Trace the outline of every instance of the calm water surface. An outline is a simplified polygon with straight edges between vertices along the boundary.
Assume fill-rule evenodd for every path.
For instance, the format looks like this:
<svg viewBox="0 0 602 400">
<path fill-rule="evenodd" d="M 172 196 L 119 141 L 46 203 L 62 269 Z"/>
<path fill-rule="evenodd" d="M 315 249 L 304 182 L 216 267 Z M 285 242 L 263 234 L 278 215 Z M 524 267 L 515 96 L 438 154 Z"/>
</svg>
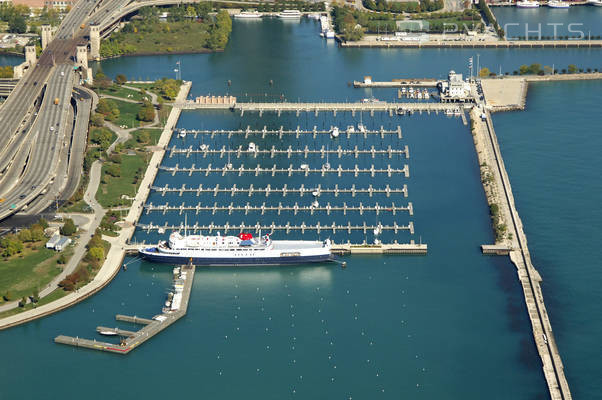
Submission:
<svg viewBox="0 0 602 400">
<path fill-rule="evenodd" d="M 548 397 L 515 269 L 507 259 L 481 256 L 478 245 L 493 241 L 472 138 L 459 119 L 422 115 L 394 119 L 376 114 L 374 118 L 364 115 L 364 122 L 373 127 L 401 125 L 410 153 L 409 199 L 415 208 L 416 235 L 429 244 L 428 257 L 352 257 L 345 269 L 330 265 L 278 268 L 220 269 L 200 268 L 196 274 L 188 316 L 125 358 L 52 344 L 52 338 L 59 334 L 93 338 L 96 325 L 115 326 L 114 313 L 148 316 L 158 313 L 170 284 L 171 268 L 136 261 L 99 294 L 59 314 L 0 333 L 0 351 L 11 366 L 0 371 L 0 397 L 32 399 L 60 392 L 62 397 L 100 399 L 131 396 L 154 398 L 189 395 L 222 399 L 249 398 L 398 398 L 535 399 Z M 546 295 L 571 385 L 584 398 L 596 398 L 598 391 L 594 361 L 588 366 L 582 342 L 594 345 L 587 350 L 594 355 L 596 333 L 584 328 L 593 322 L 583 319 L 596 309 L 589 296 L 599 276 L 596 254 L 560 246 L 559 225 L 565 231 L 568 223 L 553 218 L 574 219 L 575 211 L 592 222 L 597 189 L 571 192 L 566 200 L 566 183 L 584 182 L 581 175 L 594 162 L 599 119 L 581 130 L 581 141 L 561 130 L 550 136 L 543 126 L 560 129 L 547 118 L 550 112 L 575 124 L 578 116 L 595 116 L 593 89 L 552 86 L 555 101 L 534 102 L 540 87 L 531 90 L 527 112 L 494 116 L 508 167 L 536 264 L 544 274 Z M 183 77 L 193 81 L 192 95 L 230 93 L 249 100 L 285 98 L 289 100 L 355 99 L 371 95 L 392 100 L 394 93 L 385 90 L 369 92 L 349 88 L 346 83 L 368 74 L 383 80 L 404 76 L 443 76 L 449 67 L 462 70 L 473 51 L 431 51 L 341 50 L 319 39 L 315 23 L 287 24 L 271 21 L 258 24 L 236 23 L 228 50 L 220 54 L 124 58 L 102 62 L 106 74 L 124 73 L 130 78 L 155 78 L 171 74 L 177 60 L 182 59 Z M 358 123 L 350 115 L 280 116 L 235 115 L 228 113 L 184 112 L 178 126 L 188 128 L 325 126 Z M 599 61 L 599 51 L 554 51 L 480 51 L 482 65 L 499 65 L 511 70 L 526 62 L 557 63 L 572 59 Z M 570 268 L 558 261 L 560 248 L 566 258 L 578 251 L 583 280 L 568 280 Z M 199 185 L 205 177 L 176 177 L 159 173 L 158 183 Z M 528 207 L 529 195 L 540 196 L 531 179 L 538 185 L 554 185 L 551 196 L 533 198 L 533 203 L 543 207 Z M 576 234 L 585 248 L 601 233 L 594 227 Z M 143 219 L 179 223 L 184 216 L 150 214 Z M 568 117 L 563 97 L 578 101 Z M 527 154 L 539 153 L 538 169 L 534 169 Z M 578 196 L 587 197 L 577 211 L 570 204 Z M 534 177 L 532 170 L 549 170 L 555 173 Z M 154 193 L 148 201 L 159 202 L 167 200 Z M 175 137 L 170 145 L 184 146 L 183 140 Z M 138 231 L 136 239 L 156 239 Z M 191 165 L 194 159 L 180 159 L 181 165 Z M 591 152 L 573 159 L 586 146 Z M 571 138 L 570 152 L 562 146 Z M 562 168 L 576 162 L 580 168 Z M 541 131 L 534 141 L 527 137 Z M 554 211 L 566 206 L 566 214 Z M 525 128 L 513 129 L 519 121 Z M 166 166 L 177 159 L 165 159 Z"/>
</svg>

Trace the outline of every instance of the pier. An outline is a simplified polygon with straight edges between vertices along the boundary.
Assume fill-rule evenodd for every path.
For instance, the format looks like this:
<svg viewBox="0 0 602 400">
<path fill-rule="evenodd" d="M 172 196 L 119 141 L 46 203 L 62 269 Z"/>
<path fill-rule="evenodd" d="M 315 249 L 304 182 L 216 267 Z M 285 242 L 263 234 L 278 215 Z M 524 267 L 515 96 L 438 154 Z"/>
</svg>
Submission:
<svg viewBox="0 0 602 400">
<path fill-rule="evenodd" d="M 598 48 L 602 47 L 602 40 L 526 40 L 522 41 L 502 40 L 473 41 L 467 40 L 457 40 L 409 41 L 377 41 L 372 36 L 359 41 L 354 41 L 340 42 L 340 47 L 359 48 L 365 47 L 370 48 L 477 48 L 489 48 L 498 49 L 521 48 L 555 48 L 559 49 L 568 48 Z"/>
<path fill-rule="evenodd" d="M 306 176 L 313 174 L 319 174 L 323 176 L 327 173 L 335 174 L 340 177 L 343 174 L 353 174 L 356 178 L 361 174 L 367 174 L 373 177 L 377 174 L 386 174 L 389 178 L 394 174 L 403 174 L 406 178 L 410 178 L 409 165 L 405 164 L 402 169 L 393 168 L 389 165 L 385 168 L 376 168 L 372 164 L 370 168 L 360 168 L 357 164 L 352 168 L 343 168 L 340 164 L 335 168 L 325 165 L 318 169 L 309 167 L 305 168 L 298 167 L 294 167 L 291 163 L 288 168 L 278 168 L 276 164 L 269 168 L 262 168 L 260 164 L 253 168 L 246 168 L 242 163 L 239 167 L 235 168 L 230 165 L 225 165 L 221 167 L 213 167 L 210 162 L 206 167 L 200 168 L 196 168 L 194 164 L 190 167 L 179 167 L 176 163 L 176 167 L 170 167 L 160 166 L 158 169 L 171 172 L 173 177 L 177 173 L 186 173 L 190 176 L 194 173 L 199 173 L 207 175 L 214 173 L 219 173 L 223 176 L 229 173 L 238 174 L 239 177 L 245 174 L 253 174 L 257 176 L 264 173 L 273 176 L 277 174 L 286 174 L 291 177 L 295 172 Z"/>
<path fill-rule="evenodd" d="M 220 159 L 230 155 L 236 156 L 237 159 L 244 155 L 247 156 L 256 156 L 260 155 L 274 157 L 278 155 L 286 155 L 288 159 L 294 156 L 302 156 L 306 159 L 311 155 L 319 155 L 322 159 L 327 155 L 333 155 L 340 159 L 344 156 L 352 156 L 357 159 L 360 155 L 368 155 L 374 159 L 377 155 L 390 157 L 403 155 L 406 159 L 409 158 L 409 149 L 407 145 L 402 149 L 393 149 L 390 145 L 385 149 L 377 149 L 373 146 L 369 149 L 358 149 L 357 145 L 352 149 L 344 149 L 339 145 L 335 150 L 325 149 L 323 145 L 320 149 L 309 149 L 307 145 L 302 149 L 293 149 L 291 145 L 286 149 L 276 149 L 274 145 L 269 149 L 264 150 L 256 149 L 255 150 L 243 149 L 241 145 L 235 150 L 229 150 L 224 146 L 218 150 L 211 150 L 207 148 L 201 149 L 193 149 L 191 145 L 189 148 L 177 148 L 175 145 L 170 149 L 169 156 L 171 158 L 175 155 L 184 155 L 188 158 L 192 155 L 201 155 L 205 158 L 209 155 L 219 155 Z"/>
<path fill-rule="evenodd" d="M 269 184 L 265 187 L 261 187 L 255 188 L 253 184 L 248 187 L 237 187 L 235 183 L 232 187 L 222 187 L 218 184 L 213 187 L 205 187 L 201 184 L 195 188 L 187 188 L 184 183 L 180 188 L 170 187 L 167 185 L 162 187 L 156 186 L 151 186 L 151 190 L 162 193 L 162 197 L 167 193 L 178 193 L 181 197 L 183 193 L 196 193 L 197 197 L 204 193 L 212 193 L 215 197 L 219 194 L 229 194 L 233 197 L 238 194 L 250 197 L 256 194 L 262 194 L 268 197 L 271 193 L 280 194 L 285 197 L 289 194 L 297 194 L 302 198 L 305 194 L 310 195 L 315 191 L 326 194 L 333 194 L 337 197 L 341 194 L 350 194 L 354 197 L 359 194 L 367 194 L 371 197 L 376 194 L 384 194 L 388 197 L 393 194 L 403 194 L 407 199 L 408 195 L 408 191 L 406 183 L 402 188 L 391 188 L 388 184 L 383 188 L 373 188 L 372 184 L 365 188 L 356 188 L 355 183 L 349 188 L 339 188 L 337 183 L 333 188 L 322 188 L 320 183 L 314 188 L 306 188 L 303 184 L 298 188 L 293 187 L 289 188 L 286 184 L 282 187 L 276 187 L 272 188 Z"/>
<path fill-rule="evenodd" d="M 294 130 L 288 130 L 281 127 L 277 130 L 270 130 L 265 126 L 260 130 L 255 130 L 248 127 L 243 130 L 179 130 L 178 133 L 181 137 L 186 137 L 183 135 L 191 135 L 196 139 L 198 135 L 210 135 L 211 140 L 217 135 L 227 135 L 229 139 L 237 135 L 244 135 L 245 139 L 252 135 L 261 135 L 262 139 L 268 136 L 278 135 L 279 139 L 282 139 L 284 135 L 295 135 L 296 139 L 303 135 L 312 135 L 314 139 L 319 135 L 332 135 L 332 130 L 320 130 L 315 126 L 310 130 L 301 130 L 299 126 Z M 402 133 L 400 125 L 394 130 L 386 130 L 381 126 L 379 130 L 372 130 L 364 129 L 363 131 L 357 130 L 352 131 L 340 129 L 340 135 L 345 135 L 348 139 L 353 135 L 362 135 L 366 138 L 370 135 L 379 135 L 383 138 L 389 135 L 396 135 L 398 139 L 402 139 Z"/>
<path fill-rule="evenodd" d="M 262 216 L 267 212 L 275 212 L 279 215 L 283 212 L 292 212 L 296 215 L 301 212 L 310 212 L 312 216 L 316 212 L 320 211 L 325 212 L 328 216 L 332 212 L 341 212 L 345 215 L 350 212 L 358 212 L 361 216 L 366 212 L 373 212 L 377 215 L 383 212 L 389 212 L 393 215 L 400 211 L 407 212 L 413 217 L 413 206 L 410 201 L 407 206 L 398 206 L 393 203 L 389 205 L 380 205 L 377 203 L 373 205 L 364 205 L 360 202 L 357 206 L 348 205 L 344 202 L 342 206 L 332 205 L 328 202 L 325 206 L 301 206 L 296 202 L 292 205 L 283 205 L 280 202 L 277 207 L 268 205 L 264 202 L 261 206 L 254 206 L 247 202 L 245 206 L 231 204 L 223 207 L 216 202 L 211 206 L 204 206 L 199 203 L 194 206 L 186 206 L 183 203 L 177 206 L 169 206 L 168 204 L 158 205 L 149 204 L 145 206 L 146 214 L 153 211 L 170 212 L 177 212 L 181 215 L 185 212 L 190 211 L 194 211 L 196 216 L 201 212 L 209 212 L 213 215 L 218 212 L 226 212 L 230 215 L 234 212 L 244 212 L 245 216 L 250 212 L 260 212 Z"/>
<path fill-rule="evenodd" d="M 242 115 L 249 112 L 257 112 L 260 116 L 265 112 L 273 112 L 278 114 L 282 112 L 293 112 L 300 114 L 301 112 L 312 113 L 316 115 L 321 112 L 332 112 L 336 115 L 337 112 L 370 112 L 372 116 L 374 112 L 385 112 L 392 116 L 399 110 L 404 110 L 407 112 L 443 112 L 450 109 L 449 105 L 438 103 L 419 102 L 413 103 L 398 103 L 379 101 L 376 102 L 334 103 L 298 103 L 292 102 L 240 103 L 236 103 L 232 105 L 222 104 L 200 104 L 192 102 L 179 103 L 176 105 L 184 109 L 230 110 L 238 112 Z M 470 108 L 471 104 L 464 107 Z"/>
<path fill-rule="evenodd" d="M 338 231 L 347 231 L 350 235 L 352 231 L 360 231 L 365 234 L 369 231 L 373 231 L 377 228 L 382 231 L 391 231 L 396 234 L 400 231 L 408 231 L 414 235 L 414 224 L 411 220 L 408 225 L 400 225 L 396 223 L 389 225 L 375 224 L 367 225 L 365 221 L 362 225 L 348 223 L 347 225 L 341 225 L 333 222 L 331 225 L 321 225 L 319 221 L 314 225 L 308 225 L 303 222 L 299 225 L 291 225 L 289 221 L 284 225 L 273 223 L 267 225 L 258 223 L 254 225 L 247 225 L 243 223 L 238 225 L 235 224 L 231 225 L 226 221 L 224 225 L 215 224 L 212 222 L 208 225 L 199 225 L 197 221 L 194 225 L 185 227 L 183 223 L 176 225 L 165 224 L 161 226 L 154 224 L 137 224 L 138 228 L 147 232 L 155 230 L 161 230 L 182 231 L 186 228 L 187 231 L 195 233 L 203 231 L 211 233 L 216 232 L 223 232 L 227 234 L 230 231 L 235 233 L 244 232 L 254 232 L 258 234 L 261 231 L 266 231 L 272 234 L 277 231 L 282 231 L 287 234 L 293 231 L 298 231 L 302 233 L 306 231 L 316 231 L 317 235 L 323 232 L 331 232 L 334 234 Z"/>
<path fill-rule="evenodd" d="M 167 311 L 151 319 L 142 318 L 135 316 L 117 315 L 115 320 L 131 323 L 138 324 L 143 326 L 139 331 L 129 331 L 116 328 L 108 328 L 100 326 L 96 328 L 96 332 L 110 332 L 122 338 L 120 343 L 116 344 L 97 340 L 61 335 L 57 336 L 54 341 L 61 344 L 124 355 L 129 353 L 134 349 L 159 333 L 184 316 L 187 311 L 195 270 L 195 266 L 190 265 L 180 267 L 178 275 L 174 281 L 177 293 L 177 286 L 182 287 L 181 297 L 181 301 L 176 310 L 172 305 L 172 310 Z"/>
</svg>

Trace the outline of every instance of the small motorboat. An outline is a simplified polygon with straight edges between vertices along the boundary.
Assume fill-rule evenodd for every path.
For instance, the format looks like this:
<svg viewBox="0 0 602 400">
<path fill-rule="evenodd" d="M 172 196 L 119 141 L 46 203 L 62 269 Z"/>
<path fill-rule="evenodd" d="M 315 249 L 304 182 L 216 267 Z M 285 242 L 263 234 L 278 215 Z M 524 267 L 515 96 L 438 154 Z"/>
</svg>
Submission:
<svg viewBox="0 0 602 400">
<path fill-rule="evenodd" d="M 339 136 L 339 128 L 335 126 L 336 127 L 332 127 L 330 132 L 332 137 L 335 138 Z"/>
<path fill-rule="evenodd" d="M 315 208 L 319 207 L 319 203 L 316 199 L 314 202 L 313 201 L 311 206 L 314 208 Z"/>
<path fill-rule="evenodd" d="M 358 131 L 361 133 L 366 133 L 367 130 L 365 126 L 361 123 L 359 123 L 358 126 Z"/>
<path fill-rule="evenodd" d="M 307 164 L 301 164 L 300 167 L 300 169 L 305 170 L 309 170 L 309 165 Z"/>
<path fill-rule="evenodd" d="M 347 127 L 347 133 L 354 133 L 355 131 L 355 127 L 352 125 L 351 125 Z"/>
<path fill-rule="evenodd" d="M 100 334 L 106 336 L 116 336 L 117 334 L 117 332 L 112 330 L 103 330 L 99 331 Z"/>
<path fill-rule="evenodd" d="M 257 151 L 257 147 L 254 142 L 250 142 L 248 147 L 248 151 L 251 152 L 255 152 Z"/>
<path fill-rule="evenodd" d="M 320 195 L 320 191 L 317 189 L 316 189 L 312 191 L 312 195 L 315 197 L 319 197 Z"/>
<path fill-rule="evenodd" d="M 207 151 L 209 147 L 208 146 L 207 144 L 201 144 L 200 147 L 199 147 L 201 151 Z"/>
</svg>

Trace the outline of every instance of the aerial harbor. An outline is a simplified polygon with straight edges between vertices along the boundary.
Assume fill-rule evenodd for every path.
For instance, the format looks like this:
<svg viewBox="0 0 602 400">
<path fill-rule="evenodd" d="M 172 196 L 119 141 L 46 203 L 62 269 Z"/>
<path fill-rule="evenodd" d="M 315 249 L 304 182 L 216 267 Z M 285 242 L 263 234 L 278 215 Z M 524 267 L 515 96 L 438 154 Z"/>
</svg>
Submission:
<svg viewBox="0 0 602 400">
<path fill-rule="evenodd" d="M 598 398 L 601 388 L 593 355 L 602 351 L 599 315 L 602 296 L 597 242 L 601 239 L 598 174 L 602 167 L 599 98 L 602 87 L 602 8 L 599 1 L 326 1 L 193 1 L 71 0 L 63 2 L 13 0 L 0 4 L 0 349 L 12 366 L 0 372 L 0 398 L 105 398 L 195 396 L 215 398 L 545 399 Z M 110 384 L 97 384 L 108 370 L 123 377 Z"/>
</svg>

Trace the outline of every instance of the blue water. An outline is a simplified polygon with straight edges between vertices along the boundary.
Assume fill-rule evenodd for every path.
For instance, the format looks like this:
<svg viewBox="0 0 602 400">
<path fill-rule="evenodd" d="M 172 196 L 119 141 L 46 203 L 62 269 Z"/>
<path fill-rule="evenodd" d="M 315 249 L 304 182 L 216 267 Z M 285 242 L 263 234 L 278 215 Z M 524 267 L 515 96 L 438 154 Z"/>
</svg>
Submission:
<svg viewBox="0 0 602 400">
<path fill-rule="evenodd" d="M 0 54 L 0 66 L 12 65 L 16 65 L 22 63 L 24 58 L 14 55 L 10 55 Z"/>
<path fill-rule="evenodd" d="M 534 9 L 522 9 L 514 7 L 491 7 L 500 26 L 505 29 L 507 38 L 518 37 L 529 37 L 533 39 L 546 39 L 555 38 L 560 39 L 566 37 L 586 39 L 599 39 L 602 34 L 602 25 L 599 21 L 602 17 L 602 8 L 589 6 L 574 6 L 567 9 L 553 9 L 546 7 L 542 7 Z"/>
<path fill-rule="evenodd" d="M 63 398 L 103 399 L 133 397 L 163 398 L 175 395 L 225 399 L 246 398 L 397 398 L 536 399 L 548 396 L 514 266 L 505 258 L 483 257 L 477 246 L 493 241 L 472 138 L 460 120 L 424 114 L 403 118 L 363 114 L 363 122 L 373 127 L 401 125 L 404 137 L 395 143 L 410 146 L 410 179 L 391 180 L 391 186 L 408 185 L 409 199 L 395 198 L 399 203 L 414 202 L 415 217 L 398 216 L 416 223 L 416 235 L 429 244 L 428 257 L 350 257 L 346 269 L 330 265 L 283 268 L 198 269 L 187 316 L 125 358 L 52 344 L 52 338 L 59 334 L 93 338 L 96 325 L 115 326 L 114 313 L 151 316 L 159 312 L 172 276 L 169 268 L 135 261 L 99 294 L 59 314 L 0 333 L 0 352 L 11 366 L 0 371 L 0 398 L 40 399 L 58 391 Z M 579 398 L 595 398 L 599 392 L 595 362 L 597 330 L 591 316 L 598 308 L 591 301 L 599 273 L 595 251 L 585 252 L 601 234 L 597 227 L 584 228 L 556 218 L 596 221 L 594 201 L 600 197 L 594 174 L 601 169 L 596 151 L 600 121 L 595 104 L 599 91 L 586 84 L 553 86 L 552 97 L 537 101 L 538 86 L 530 91 L 528 109 L 522 113 L 495 115 L 495 122 L 534 260 L 544 278 L 544 290 L 570 383 Z M 177 60 L 182 59 L 183 78 L 193 80 L 193 95 L 231 93 L 238 96 L 316 100 L 374 97 L 393 99 L 393 90 L 363 91 L 347 87 L 347 82 L 369 75 L 384 80 L 406 76 L 444 76 L 449 68 L 462 70 L 473 51 L 430 51 L 340 50 L 319 39 L 315 23 L 287 24 L 270 21 L 259 24 L 235 23 L 231 42 L 224 53 L 205 55 L 135 57 L 104 61 L 101 68 L 110 76 L 123 72 L 130 78 L 154 78 L 172 74 Z M 184 112 L 179 127 L 302 126 L 348 124 L 353 118 L 348 114 L 310 116 L 245 114 Z M 599 50 L 480 51 L 482 66 L 500 64 L 511 70 L 524 63 L 599 63 Z M 562 246 L 567 228 L 585 244 L 569 248 Z M 185 179 L 160 173 L 157 181 L 177 186 Z M 571 265 L 583 266 L 580 280 L 568 275 Z M 587 130 L 576 127 L 577 116 L 589 118 Z M 206 180 L 197 173 L 187 180 L 194 187 Z M 553 186 L 546 196 L 529 200 L 528 196 L 543 196 L 540 187 Z M 538 141 L 529 136 L 549 124 Z M 570 130 L 562 130 L 559 121 L 564 115 Z M 184 216 L 170 215 L 168 220 L 178 224 Z M 171 145 L 185 146 L 182 139 L 173 138 Z M 559 206 L 567 207 L 567 213 L 552 213 Z M 532 163 L 527 149 L 540 155 Z M 148 201 L 166 201 L 154 193 Z M 203 160 L 180 159 L 181 165 Z M 582 132 L 583 141 L 576 140 L 574 131 Z M 138 239 L 154 237 L 137 231 Z M 31 385 L 33 367 L 37 384 Z M 187 135 L 186 147 L 195 140 Z M 554 173 L 534 175 L 547 169 Z M 569 264 L 557 261 L 566 256 Z M 572 193 L 560 191 L 567 185 Z"/>
</svg>

